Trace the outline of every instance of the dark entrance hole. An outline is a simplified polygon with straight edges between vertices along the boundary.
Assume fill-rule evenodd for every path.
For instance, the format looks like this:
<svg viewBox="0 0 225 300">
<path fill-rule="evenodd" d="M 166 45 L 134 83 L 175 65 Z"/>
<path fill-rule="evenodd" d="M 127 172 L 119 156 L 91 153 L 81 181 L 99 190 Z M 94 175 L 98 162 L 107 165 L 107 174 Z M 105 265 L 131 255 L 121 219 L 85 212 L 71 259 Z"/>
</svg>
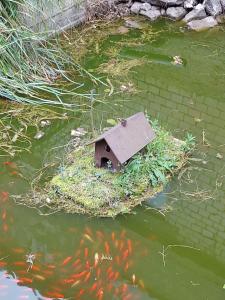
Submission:
<svg viewBox="0 0 225 300">
<path fill-rule="evenodd" d="M 112 163 L 108 158 L 104 157 L 102 158 L 101 159 L 101 167 L 108 169 L 112 169 Z"/>
</svg>

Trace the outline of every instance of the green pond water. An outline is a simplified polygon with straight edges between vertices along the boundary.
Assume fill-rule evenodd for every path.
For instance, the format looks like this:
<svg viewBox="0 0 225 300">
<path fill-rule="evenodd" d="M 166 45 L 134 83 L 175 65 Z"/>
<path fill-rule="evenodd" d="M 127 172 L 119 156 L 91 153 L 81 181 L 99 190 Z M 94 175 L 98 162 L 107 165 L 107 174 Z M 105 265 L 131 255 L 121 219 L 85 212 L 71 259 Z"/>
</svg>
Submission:
<svg viewBox="0 0 225 300">
<path fill-rule="evenodd" d="M 115 220 L 90 218 L 77 215 L 67 215 L 60 213 L 46 217 L 29 208 L 15 205 L 8 195 L 25 193 L 29 190 L 31 181 L 38 170 L 47 162 L 59 159 L 63 162 L 63 153 L 60 147 L 70 141 L 70 130 L 79 127 L 90 128 L 90 113 L 77 114 L 68 121 L 55 121 L 50 128 L 45 129 L 45 135 L 42 139 L 33 141 L 31 153 L 23 153 L 14 159 L 17 169 L 26 179 L 14 175 L 15 165 L 5 165 L 4 161 L 12 161 L 9 157 L 1 158 L 0 191 L 1 202 L 0 237 L 0 299 L 94 299 L 193 300 L 225 300 L 225 226 L 225 178 L 224 174 L 225 166 L 225 42 L 223 28 L 201 33 L 183 32 L 178 24 L 161 21 L 153 25 L 153 31 L 160 33 L 140 46 L 123 47 L 119 55 L 125 59 L 145 57 L 145 63 L 133 69 L 128 78 L 122 74 L 110 82 L 123 85 L 132 82 L 136 89 L 136 93 L 116 93 L 95 106 L 95 122 L 103 128 L 106 124 L 105 120 L 120 117 L 126 117 L 139 111 L 147 111 L 150 116 L 171 131 L 175 137 L 183 138 L 188 131 L 197 137 L 197 148 L 190 163 L 179 176 L 174 178 L 165 188 L 164 192 L 135 209 L 132 215 L 119 216 Z M 115 47 L 124 39 L 132 40 L 142 33 L 135 29 L 124 35 L 111 34 L 99 45 L 100 50 Z M 85 61 L 86 68 L 93 69 L 108 59 L 103 52 L 90 51 Z M 36 254 L 33 267 L 27 272 L 26 254 Z M 177 54 L 185 61 L 182 66 L 171 65 L 171 58 Z M 99 99 L 105 88 L 98 87 Z M 163 208 L 162 213 L 157 212 L 157 208 Z M 105 259 L 97 260 L 103 254 Z"/>
</svg>

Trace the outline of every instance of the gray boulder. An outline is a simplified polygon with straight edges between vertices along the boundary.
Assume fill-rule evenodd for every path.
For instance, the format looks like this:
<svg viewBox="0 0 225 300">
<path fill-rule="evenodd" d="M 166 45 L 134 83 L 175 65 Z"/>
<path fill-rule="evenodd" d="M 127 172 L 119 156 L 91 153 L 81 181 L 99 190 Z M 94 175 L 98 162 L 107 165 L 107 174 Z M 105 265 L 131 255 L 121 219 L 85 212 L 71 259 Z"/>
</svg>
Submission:
<svg viewBox="0 0 225 300">
<path fill-rule="evenodd" d="M 198 4 L 194 9 L 187 14 L 183 20 L 183 21 L 187 23 L 193 20 L 198 20 L 206 18 L 207 16 L 204 5 L 200 4 Z"/>
<path fill-rule="evenodd" d="M 174 20 L 180 20 L 186 15 L 187 11 L 182 7 L 169 7 L 166 11 L 166 15 Z"/>
<path fill-rule="evenodd" d="M 197 0 L 185 0 L 184 4 L 184 8 L 188 9 L 192 9 L 196 4 L 197 6 L 198 1 L 197 3 Z"/>
<path fill-rule="evenodd" d="M 185 0 L 141 0 L 141 2 L 146 2 L 151 4 L 152 5 L 159 6 L 165 8 L 172 6 L 176 6 L 183 5 L 183 4 Z"/>
<path fill-rule="evenodd" d="M 225 11 L 225 0 L 220 0 L 223 12 Z"/>
<path fill-rule="evenodd" d="M 140 10 L 140 14 L 144 16 L 145 16 L 152 21 L 154 21 L 161 16 L 161 14 L 160 9 L 156 7 L 152 7 L 151 9 L 146 11 L 147 10 Z"/>
<path fill-rule="evenodd" d="M 143 4 L 143 3 L 138 2 L 134 2 L 130 9 L 132 13 L 137 14 L 139 14 L 140 11 Z"/>
<path fill-rule="evenodd" d="M 213 27 L 217 25 L 218 23 L 214 17 L 210 16 L 200 20 L 194 20 L 188 23 L 187 24 L 188 28 L 196 31 L 200 31 L 208 29 Z"/>
<path fill-rule="evenodd" d="M 204 5 L 205 3 L 205 8 L 207 13 L 212 16 L 216 16 L 220 14 L 222 14 L 222 9 L 221 0 L 205 0 Z"/>
</svg>

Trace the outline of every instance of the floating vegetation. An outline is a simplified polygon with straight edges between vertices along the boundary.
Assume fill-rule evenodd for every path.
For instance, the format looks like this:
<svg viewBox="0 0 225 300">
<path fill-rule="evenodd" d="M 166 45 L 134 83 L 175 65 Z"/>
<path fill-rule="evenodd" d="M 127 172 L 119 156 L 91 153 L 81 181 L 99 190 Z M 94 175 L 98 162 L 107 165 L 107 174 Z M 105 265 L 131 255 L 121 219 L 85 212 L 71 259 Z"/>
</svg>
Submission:
<svg viewBox="0 0 225 300">
<path fill-rule="evenodd" d="M 35 187 L 31 195 L 14 197 L 17 203 L 26 205 L 30 207 L 36 207 L 39 211 L 44 213 L 49 210 L 54 212 L 62 210 L 68 213 L 79 213 L 102 217 L 114 217 L 119 214 L 129 213 L 131 209 L 142 202 L 148 197 L 150 197 L 163 190 L 164 186 L 167 182 L 187 161 L 187 155 L 193 147 L 195 141 L 189 137 L 185 141 L 181 141 L 174 138 L 166 131 L 154 123 L 153 125 L 156 132 L 156 138 L 146 148 L 146 152 L 136 154 L 124 167 L 121 171 L 115 173 L 106 168 L 96 168 L 94 164 L 94 151 L 93 146 L 88 146 L 82 145 L 70 153 L 67 158 L 67 163 L 61 168 L 59 168 L 57 173 L 42 191 Z"/>
<path fill-rule="evenodd" d="M 67 114 L 54 111 L 51 109 L 44 106 L 34 106 L 18 104 L 14 104 L 13 106 L 8 106 L 0 111 L 0 156 L 6 156 L 10 155 L 12 157 L 21 152 L 26 151 L 30 151 L 32 145 L 31 142 L 31 137 L 28 133 L 28 129 L 32 127 L 36 129 L 37 133 L 42 131 L 39 129 L 50 125 L 50 121 L 58 119 L 68 119 Z"/>
<path fill-rule="evenodd" d="M 143 59 L 138 59 L 126 60 L 120 59 L 122 60 L 116 59 L 112 59 L 105 63 L 101 64 L 98 68 L 97 71 L 100 73 L 107 74 L 110 76 L 115 78 L 126 77 L 128 76 L 132 68 L 139 66 L 145 63 L 145 60 Z"/>
</svg>

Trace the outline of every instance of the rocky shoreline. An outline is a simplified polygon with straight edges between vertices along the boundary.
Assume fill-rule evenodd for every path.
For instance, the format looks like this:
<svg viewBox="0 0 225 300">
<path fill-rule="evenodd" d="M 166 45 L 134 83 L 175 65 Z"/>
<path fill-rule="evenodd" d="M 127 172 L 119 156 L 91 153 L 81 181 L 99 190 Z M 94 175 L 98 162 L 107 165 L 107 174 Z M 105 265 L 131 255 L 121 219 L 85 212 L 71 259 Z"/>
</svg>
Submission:
<svg viewBox="0 0 225 300">
<path fill-rule="evenodd" d="M 175 21 L 182 21 L 186 24 L 188 28 L 197 31 L 199 31 L 211 28 L 223 22 L 225 18 L 225 0 L 134 0 L 116 0 L 115 3 L 117 5 L 126 5 L 129 9 L 131 14 L 143 15 L 143 16 L 147 17 L 150 21 L 154 21 L 160 17 L 166 17 Z"/>
</svg>

